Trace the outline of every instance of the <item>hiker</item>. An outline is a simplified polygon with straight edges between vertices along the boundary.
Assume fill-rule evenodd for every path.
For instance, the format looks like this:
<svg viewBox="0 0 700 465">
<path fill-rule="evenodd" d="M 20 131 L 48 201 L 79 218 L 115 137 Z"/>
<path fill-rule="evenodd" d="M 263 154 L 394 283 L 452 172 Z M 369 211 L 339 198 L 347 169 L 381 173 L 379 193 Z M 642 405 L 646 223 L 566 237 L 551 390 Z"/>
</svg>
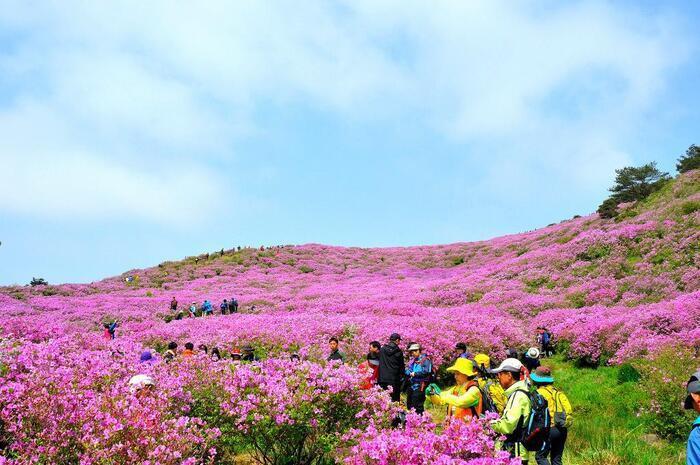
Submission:
<svg viewBox="0 0 700 465">
<path fill-rule="evenodd" d="M 490 398 L 498 414 L 502 414 L 505 407 L 506 400 L 505 393 L 500 383 L 496 380 L 494 375 L 489 372 L 491 367 L 489 355 L 480 353 L 474 356 L 477 371 L 479 372 L 478 379 L 479 386 L 483 393 L 487 394 Z"/>
<path fill-rule="evenodd" d="M 331 351 L 328 357 L 327 356 L 327 361 L 340 361 L 341 365 L 345 363 L 345 359 L 346 357 L 344 353 L 340 351 L 338 347 L 339 343 L 338 339 L 334 336 L 329 339 L 329 346 Z"/>
<path fill-rule="evenodd" d="M 189 315 L 187 316 L 191 318 L 196 317 L 197 307 L 195 302 L 192 302 L 191 306 L 188 309 Z"/>
<path fill-rule="evenodd" d="M 237 313 L 238 311 L 238 301 L 234 298 L 232 298 L 229 303 L 229 313 Z"/>
<path fill-rule="evenodd" d="M 540 355 L 540 351 L 535 347 L 530 347 L 526 352 L 523 358 L 523 363 L 529 373 L 531 373 L 540 366 L 540 361 L 539 359 Z"/>
<path fill-rule="evenodd" d="M 510 453 L 511 457 L 520 457 L 525 465 L 527 465 L 530 454 L 524 446 L 518 441 L 517 434 L 530 415 L 531 407 L 528 393 L 528 387 L 522 376 L 523 366 L 521 362 L 514 358 L 507 358 L 495 369 L 490 372 L 496 375 L 500 384 L 505 391 L 507 400 L 502 416 L 497 420 L 492 421 L 491 425 L 494 431 L 507 437 L 501 447 Z"/>
<path fill-rule="evenodd" d="M 205 300 L 202 305 L 202 310 L 203 316 L 213 315 L 213 307 L 209 300 Z"/>
<path fill-rule="evenodd" d="M 692 425 L 687 444 L 687 465 L 700 465 L 700 417 L 698 417 Z M 684 403 L 684 408 L 688 410 L 695 410 L 695 412 L 700 414 L 700 371 L 696 371 L 690 378 L 687 383 L 686 389 L 688 394 Z"/>
<path fill-rule="evenodd" d="M 152 355 L 152 353 L 150 350 L 146 350 L 141 353 L 140 358 L 140 363 L 150 363 L 148 364 L 155 362 L 155 360 Z"/>
<path fill-rule="evenodd" d="M 206 354 L 208 354 L 208 348 L 205 344 L 201 344 L 198 346 L 198 350 L 204 352 Z"/>
<path fill-rule="evenodd" d="M 211 353 L 210 357 L 212 361 L 217 361 L 221 360 L 221 356 L 220 351 L 218 348 L 219 347 L 213 347 Z"/>
<path fill-rule="evenodd" d="M 390 387 L 392 388 L 391 397 L 392 401 L 399 402 L 403 377 L 405 368 L 403 352 L 398 345 L 401 341 L 400 335 L 396 333 L 392 333 L 388 343 L 381 347 L 379 354 L 379 368 L 378 383 L 381 388 L 386 390 Z"/>
<path fill-rule="evenodd" d="M 372 388 L 377 382 L 379 371 L 379 352 L 381 348 L 381 344 L 377 341 L 372 341 L 369 345 L 369 350 L 365 360 L 357 367 L 360 374 L 361 380 L 359 388 L 362 390 L 366 390 Z"/>
<path fill-rule="evenodd" d="M 105 328 L 104 335 L 105 339 L 110 340 L 116 339 L 115 338 L 116 329 L 119 325 L 117 320 L 115 320 L 111 323 L 104 323 L 103 326 Z"/>
<path fill-rule="evenodd" d="M 433 384 L 429 385 L 429 392 L 431 403 L 438 405 L 447 405 L 447 418 L 463 419 L 475 417 L 478 418 L 483 413 L 483 397 L 477 381 L 476 380 L 477 372 L 473 361 L 465 358 L 458 358 L 452 366 L 446 369 L 449 372 L 453 372 L 456 384 L 442 392 L 437 385 Z"/>
<path fill-rule="evenodd" d="M 168 362 L 172 361 L 176 357 L 178 344 L 177 343 L 173 341 L 168 344 L 168 348 L 164 354 L 164 359 Z"/>
<path fill-rule="evenodd" d="M 472 358 L 470 353 L 468 352 L 466 344 L 462 342 L 458 342 L 455 346 L 453 363 L 459 358 L 463 358 L 470 359 Z"/>
<path fill-rule="evenodd" d="M 242 355 L 240 350 L 238 348 L 234 348 L 231 353 L 231 357 L 233 364 L 240 364 L 242 359 Z"/>
<path fill-rule="evenodd" d="M 411 359 L 405 372 L 409 384 L 407 395 L 407 410 L 414 409 L 417 414 L 422 414 L 424 411 L 424 404 L 426 396 L 425 390 L 431 381 L 433 373 L 433 366 L 431 360 L 423 353 L 420 344 L 416 343 L 412 343 L 407 349 Z"/>
<path fill-rule="evenodd" d="M 542 356 L 547 357 L 553 355 L 552 347 L 551 346 L 552 340 L 552 336 L 551 332 L 547 329 L 543 327 L 541 335 L 541 340 Z"/>
<path fill-rule="evenodd" d="M 224 299 L 220 306 L 221 315 L 225 315 L 227 313 L 229 306 L 227 299 Z"/>
<path fill-rule="evenodd" d="M 182 353 L 182 357 L 185 358 L 191 358 L 194 354 L 194 344 L 188 341 L 185 345 L 185 349 Z"/>
<path fill-rule="evenodd" d="M 144 374 L 139 374 L 134 376 L 129 379 L 128 384 L 130 392 L 138 397 L 142 397 L 155 388 L 155 384 L 154 380 L 151 376 Z"/>
<path fill-rule="evenodd" d="M 178 302 L 175 297 L 173 297 L 170 303 L 170 309 L 172 312 L 176 312 L 177 310 Z"/>
<path fill-rule="evenodd" d="M 243 355 L 241 359 L 243 361 L 250 362 L 254 362 L 258 361 L 258 357 L 255 354 L 252 345 L 248 344 L 247 344 L 243 346 Z"/>
<path fill-rule="evenodd" d="M 569 401 L 566 395 L 561 391 L 553 386 L 554 380 L 550 367 L 540 366 L 535 371 L 530 374 L 530 378 L 536 387 L 538 393 L 544 397 L 547 401 L 550 417 L 552 420 L 552 425 L 550 430 L 549 441 L 544 450 L 536 452 L 536 457 L 537 465 L 550 465 L 549 456 L 551 456 L 551 465 L 558 465 L 562 465 L 562 460 L 564 448 L 567 437 L 567 431 L 573 420 L 572 415 L 572 409 Z"/>
<path fill-rule="evenodd" d="M 301 361 L 301 359 L 298 353 L 292 353 L 290 356 L 290 361 L 296 363 L 300 363 Z"/>
</svg>

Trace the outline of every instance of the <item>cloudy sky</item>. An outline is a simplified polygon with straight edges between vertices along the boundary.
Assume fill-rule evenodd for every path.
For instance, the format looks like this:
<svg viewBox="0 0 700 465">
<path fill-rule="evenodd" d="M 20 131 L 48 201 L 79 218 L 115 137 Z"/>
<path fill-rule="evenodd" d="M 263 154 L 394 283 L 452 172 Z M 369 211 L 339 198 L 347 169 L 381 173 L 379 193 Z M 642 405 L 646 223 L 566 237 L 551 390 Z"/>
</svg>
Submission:
<svg viewBox="0 0 700 465">
<path fill-rule="evenodd" d="M 692 143 L 700 143 L 700 39 L 698 2 L 611 1 L 607 2 L 394 1 L 160 2 L 35 2 L 0 0 L 0 283 L 27 283 L 34 275 L 55 282 L 90 281 L 166 260 L 241 245 L 321 243 L 368 246 L 428 244 L 474 240 L 527 230 L 591 211 L 605 198 L 616 168 L 656 160 L 662 168 L 673 172 L 675 160 Z"/>
</svg>

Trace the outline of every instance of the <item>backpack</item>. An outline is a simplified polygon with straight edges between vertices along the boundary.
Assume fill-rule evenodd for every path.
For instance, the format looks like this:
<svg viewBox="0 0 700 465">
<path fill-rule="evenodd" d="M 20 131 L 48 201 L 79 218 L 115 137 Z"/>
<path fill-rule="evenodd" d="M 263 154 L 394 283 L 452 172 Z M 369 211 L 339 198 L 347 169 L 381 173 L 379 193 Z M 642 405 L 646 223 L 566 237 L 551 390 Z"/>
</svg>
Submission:
<svg viewBox="0 0 700 465">
<path fill-rule="evenodd" d="M 547 345 L 550 343 L 551 339 L 551 335 L 549 332 L 545 331 L 542 335 L 542 343 L 546 345 Z"/>
<path fill-rule="evenodd" d="M 483 389 L 477 385 L 480 390 L 482 398 L 482 413 L 490 412 L 494 413 L 498 413 L 498 410 L 491 396 L 490 391 L 490 387 L 493 382 L 489 380 L 485 385 Z"/>
<path fill-rule="evenodd" d="M 508 442 L 519 442 L 529 451 L 539 451 L 544 449 L 548 443 L 551 426 L 551 420 L 549 412 L 547 400 L 539 393 L 519 389 L 514 392 L 521 392 L 528 396 L 530 407 L 530 413 L 527 418 L 522 417 L 516 429 L 512 434 L 507 436 Z"/>
</svg>

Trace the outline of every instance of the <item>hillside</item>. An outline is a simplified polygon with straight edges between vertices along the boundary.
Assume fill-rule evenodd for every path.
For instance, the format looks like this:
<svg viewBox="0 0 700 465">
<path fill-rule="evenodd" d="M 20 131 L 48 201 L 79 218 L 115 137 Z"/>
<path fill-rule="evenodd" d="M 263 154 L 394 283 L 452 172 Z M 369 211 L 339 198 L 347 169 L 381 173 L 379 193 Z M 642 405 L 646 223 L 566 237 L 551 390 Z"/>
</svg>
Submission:
<svg viewBox="0 0 700 465">
<path fill-rule="evenodd" d="M 91 284 L 0 288 L 0 327 L 4 334 L 40 340 L 62 334 L 99 330 L 99 321 L 109 317 L 122 320 L 121 333 L 137 340 L 151 341 L 186 336 L 209 344 L 236 345 L 244 327 L 247 337 L 280 347 L 315 344 L 332 334 L 348 334 L 360 340 L 383 339 L 391 328 L 403 328 L 409 338 L 419 340 L 438 353 L 449 351 L 454 341 L 464 339 L 473 347 L 496 353 L 511 345 L 522 346 L 529 342 L 532 327 L 544 322 L 561 338 L 571 341 L 571 355 L 597 361 L 601 357 L 618 361 L 654 348 L 682 332 L 684 341 L 694 344 L 698 336 L 691 330 L 699 324 L 700 246 L 699 210 L 700 172 L 686 173 L 642 203 L 628 206 L 617 220 L 600 220 L 597 215 L 575 218 L 542 229 L 481 242 L 425 247 L 369 249 L 306 245 L 215 252 L 128 273 Z M 174 295 L 182 307 L 208 298 L 217 308 L 222 299 L 236 296 L 242 306 L 237 318 L 218 317 L 206 320 L 168 322 L 168 303 Z M 407 315 L 420 320 L 422 324 L 405 325 Z"/>
<path fill-rule="evenodd" d="M 174 465 L 260 463 L 366 464 L 371 463 L 411 464 L 422 463 L 513 465 L 520 463 L 494 452 L 495 435 L 486 420 L 435 425 L 444 415 L 443 408 L 431 408 L 432 418 L 409 414 L 405 430 L 390 428 L 397 409 L 380 389 L 359 390 L 357 366 L 372 340 L 386 342 L 390 333 L 400 332 L 404 344 L 416 340 L 444 370 L 456 342 L 465 342 L 472 352 L 485 352 L 498 362 L 510 347 L 521 349 L 535 345 L 535 328 L 542 324 L 554 331 L 559 356 L 547 361 L 573 402 L 576 419 L 565 458 L 572 464 L 683 464 L 682 444 L 690 419 L 678 408 L 700 344 L 700 170 L 679 176 L 644 201 L 624 206 L 615 220 L 600 219 L 597 214 L 574 218 L 536 230 L 480 242 L 418 247 L 369 249 L 310 245 L 221 250 L 137 270 L 90 284 L 0 287 L 0 465 L 136 463 Z M 214 307 L 214 316 L 178 319 L 168 306 L 174 296 L 185 315 L 190 304 L 210 300 Z M 330 336 L 337 336 L 349 362 L 342 367 L 325 361 Z M 230 355 L 248 343 L 262 362 L 239 364 Z M 234 296 L 240 304 L 238 313 L 220 315 L 219 303 Z M 148 389 L 134 389 L 130 383 L 135 375 L 152 376 Z M 117 320 L 116 339 L 103 337 L 103 324 Z M 164 350 L 169 342 L 178 342 L 177 357 L 167 363 Z M 217 347 L 224 360 L 212 360 L 199 344 Z M 195 355 L 182 353 L 186 341 L 195 345 Z M 291 362 L 291 353 L 299 353 L 301 361 Z M 145 350 L 152 351 L 153 359 L 143 360 Z M 307 457 L 289 463 L 288 456 Z"/>
</svg>

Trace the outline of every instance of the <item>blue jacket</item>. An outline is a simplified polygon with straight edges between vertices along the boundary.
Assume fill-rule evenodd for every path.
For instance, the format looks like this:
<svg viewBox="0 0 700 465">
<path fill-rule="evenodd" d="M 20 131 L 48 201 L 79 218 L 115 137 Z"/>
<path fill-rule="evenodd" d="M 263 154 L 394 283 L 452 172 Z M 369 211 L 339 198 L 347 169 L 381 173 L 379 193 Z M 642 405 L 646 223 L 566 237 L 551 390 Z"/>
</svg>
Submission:
<svg viewBox="0 0 700 465">
<path fill-rule="evenodd" d="M 700 417 L 698 417 L 693 424 L 692 429 L 689 436 L 687 446 L 687 465 L 700 465 Z"/>
<path fill-rule="evenodd" d="M 420 354 L 419 356 L 411 360 L 405 372 L 407 377 L 410 381 L 412 390 L 420 390 L 425 388 L 431 377 L 432 373 L 432 363 L 428 358 L 426 354 Z M 413 377 L 410 377 L 411 373 L 415 373 Z M 422 386 L 423 382 L 426 384 Z"/>
</svg>

